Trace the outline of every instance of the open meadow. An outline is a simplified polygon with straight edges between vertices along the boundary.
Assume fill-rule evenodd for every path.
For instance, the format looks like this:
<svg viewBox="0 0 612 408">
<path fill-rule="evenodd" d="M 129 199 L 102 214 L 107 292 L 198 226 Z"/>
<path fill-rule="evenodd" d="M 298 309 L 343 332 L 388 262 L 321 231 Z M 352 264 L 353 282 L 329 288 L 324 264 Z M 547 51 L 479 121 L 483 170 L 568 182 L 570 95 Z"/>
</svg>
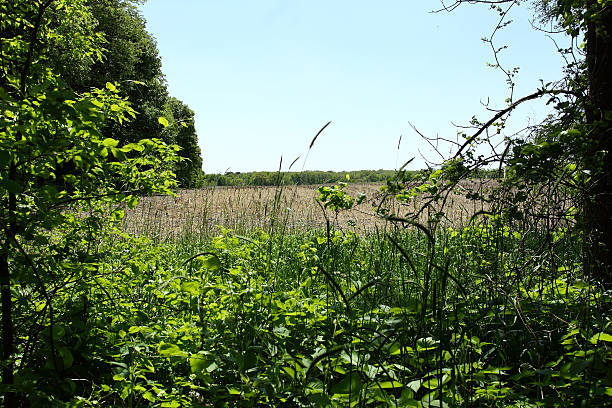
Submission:
<svg viewBox="0 0 612 408">
<path fill-rule="evenodd" d="M 317 203 L 317 185 L 306 185 L 227 187 L 210 187 L 178 190 L 175 196 L 156 196 L 142 197 L 137 207 L 131 210 L 126 210 L 124 231 L 163 240 L 188 237 L 198 239 L 211 237 L 218 233 L 220 226 L 244 233 L 249 233 L 259 229 L 267 230 L 271 228 L 291 232 L 325 228 L 327 219 L 335 228 L 350 229 L 361 234 L 372 232 L 377 228 L 383 228 L 387 221 L 375 213 L 376 209 L 382 207 L 390 209 L 392 213 L 401 216 L 406 212 L 418 210 L 424 202 L 422 198 L 413 200 L 406 205 L 400 206 L 390 197 L 386 197 L 380 189 L 381 183 L 348 184 L 346 191 L 352 198 L 364 193 L 367 199 L 350 209 L 336 212 L 324 208 Z M 484 203 L 466 199 L 464 195 L 452 194 L 446 204 L 446 224 L 458 226 L 465 224 L 472 215 L 486 207 Z M 492 184 L 491 180 L 470 180 L 461 184 L 482 192 Z M 426 222 L 428 212 L 419 217 L 422 222 Z"/>
</svg>

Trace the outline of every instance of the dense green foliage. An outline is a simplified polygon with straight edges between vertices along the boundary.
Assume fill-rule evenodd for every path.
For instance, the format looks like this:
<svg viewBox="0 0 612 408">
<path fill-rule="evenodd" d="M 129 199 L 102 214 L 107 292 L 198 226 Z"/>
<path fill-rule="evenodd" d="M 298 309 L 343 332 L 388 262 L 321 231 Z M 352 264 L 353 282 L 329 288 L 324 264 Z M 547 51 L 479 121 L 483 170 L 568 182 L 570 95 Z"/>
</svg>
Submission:
<svg viewBox="0 0 612 408">
<path fill-rule="evenodd" d="M 257 232 L 245 238 L 226 230 L 208 243 L 163 247 L 125 236 L 103 242 L 96 265 L 97 274 L 90 280 L 55 297 L 56 321 L 40 321 L 41 329 L 53 332 L 53 343 L 41 343 L 32 354 L 19 383 L 31 401 L 45 407 L 72 400 L 71 406 L 294 406 L 506 407 L 547 406 L 603 406 L 611 398 L 610 369 L 612 345 L 609 323 L 610 296 L 580 279 L 580 268 L 573 263 L 580 248 L 573 235 L 558 231 L 551 258 L 533 259 L 544 238 L 534 233 L 522 235 L 491 219 L 481 225 L 442 232 L 432 244 L 425 234 L 394 230 L 364 238 L 334 230 L 286 236 Z M 36 316 L 43 306 L 42 302 L 19 302 L 20 317 Z"/>
<path fill-rule="evenodd" d="M 324 172 L 231 174 L 231 183 L 278 185 L 268 229 L 235 232 L 220 227 L 218 235 L 196 241 L 192 236 L 164 244 L 122 232 L 125 209 L 137 205 L 140 194 L 173 192 L 176 175 L 192 181 L 199 173 L 189 166 L 198 160 L 192 112 L 183 103 L 167 96 L 155 48 L 130 0 L 17 0 L 0 4 L 0 270 L 2 326 L 0 403 L 8 407 L 223 407 L 246 406 L 271 407 L 599 407 L 612 405 L 612 301 L 605 256 L 606 231 L 592 223 L 606 208 L 587 211 L 607 202 L 609 109 L 593 84 L 593 50 L 587 37 L 587 64 L 577 64 L 566 88 L 544 88 L 528 98 L 551 96 L 560 113 L 525 137 L 506 141 L 503 157 L 478 157 L 479 135 L 493 125 L 503 128 L 504 116 L 527 98 L 513 102 L 491 122 L 473 122 L 479 129 L 441 168 L 420 172 L 349 172 L 352 182 L 387 180 L 381 191 L 398 205 L 387 207 L 387 200 L 374 207 L 387 224 L 360 235 L 331 221 L 361 200 L 347 194 L 345 184 L 319 187 L 319 203 L 327 222 L 324 230 L 308 229 L 290 234 L 279 210 L 284 183 L 321 184 L 345 179 L 345 173 Z M 609 2 L 541 1 L 546 18 L 558 19 L 574 39 L 584 31 L 605 44 Z M 451 226 L 447 201 L 450 194 L 464 194 L 482 205 L 468 223 Z M 461 182 L 495 162 L 500 166 L 493 189 L 485 190 Z M 162 141 L 181 143 L 191 162 L 178 163 L 177 148 Z M 160 138 L 140 139 L 149 129 Z M 591 93 L 587 99 L 576 96 L 586 88 Z M 514 1 L 480 1 L 497 5 Z"/>
<path fill-rule="evenodd" d="M 49 50 L 53 68 L 72 89 L 83 92 L 91 88 L 103 88 L 106 82 L 119 83 L 119 95 L 127 98 L 136 114 L 132 121 L 121 122 L 109 122 L 103 130 L 104 134 L 125 144 L 145 139 L 157 138 L 168 144 L 175 144 L 181 147 L 179 155 L 185 159 L 175 169 L 179 183 L 184 187 L 194 187 L 197 176 L 201 173 L 202 161 L 197 135 L 194 126 L 194 114 L 182 101 L 169 96 L 155 40 L 146 30 L 144 20 L 133 1 L 111 0 L 89 0 L 84 3 L 91 14 L 88 21 L 90 29 L 101 35 L 101 58 L 94 60 L 81 60 L 69 44 Z M 160 116 L 168 119 L 169 125 L 165 127 L 157 121 Z"/>
<path fill-rule="evenodd" d="M 112 121 L 123 123 L 136 113 L 118 91 L 118 84 L 107 82 L 104 87 L 77 92 L 52 67 L 52 54 L 59 48 L 85 64 L 92 64 L 101 58 L 100 37 L 92 28 L 92 17 L 83 1 L 57 1 L 41 3 L 17 2 L 0 3 L 0 113 L 0 272 L 2 315 L 2 392 L 4 406 L 17 406 L 19 392 L 31 381 L 32 358 L 37 358 L 42 350 L 49 350 L 48 366 L 60 371 L 57 358 L 64 353 L 55 343 L 54 321 L 63 320 L 64 310 L 55 308 L 57 300 L 77 287 L 87 285 L 98 271 L 97 243 L 106 239 L 123 212 L 122 207 L 137 205 L 137 195 L 146 192 L 170 193 L 175 184 L 173 169 L 177 160 L 176 149 L 157 139 L 145 139 L 121 146 L 117 140 L 104 136 L 103 128 Z M 27 313 L 33 303 L 37 305 L 34 315 Z"/>
</svg>

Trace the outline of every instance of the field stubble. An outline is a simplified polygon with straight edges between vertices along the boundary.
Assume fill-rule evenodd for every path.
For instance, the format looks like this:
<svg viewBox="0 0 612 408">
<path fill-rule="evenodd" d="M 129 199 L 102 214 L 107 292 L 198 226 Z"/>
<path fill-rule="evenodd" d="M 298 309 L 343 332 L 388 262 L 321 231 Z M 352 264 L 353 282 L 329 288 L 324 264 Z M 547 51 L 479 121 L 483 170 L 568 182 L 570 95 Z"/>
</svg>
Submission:
<svg viewBox="0 0 612 408">
<path fill-rule="evenodd" d="M 278 231 L 289 232 L 301 230 L 325 228 L 327 220 L 334 226 L 341 229 L 349 228 L 359 233 L 368 233 L 385 226 L 388 221 L 375 214 L 379 206 L 389 209 L 391 213 L 401 217 L 407 213 L 420 209 L 426 198 L 419 198 L 401 206 L 391 197 L 385 197 L 380 188 L 381 184 L 349 184 L 345 190 L 352 198 L 363 192 L 367 198 L 350 210 L 343 210 L 336 213 L 319 205 L 317 187 L 313 185 L 270 187 L 220 187 L 185 190 L 179 190 L 175 197 L 165 196 L 142 197 L 136 208 L 125 212 L 124 231 L 161 240 L 188 238 L 193 239 L 204 239 L 218 234 L 220 226 L 245 234 L 260 229 L 271 232 Z M 466 223 L 474 213 L 484 209 L 484 203 L 466 199 L 463 195 L 450 193 L 445 205 L 446 222 L 455 226 Z M 478 181 L 466 181 L 464 186 L 479 189 L 486 188 L 486 184 Z M 418 221 L 426 222 L 428 214 L 424 212 Z"/>
</svg>

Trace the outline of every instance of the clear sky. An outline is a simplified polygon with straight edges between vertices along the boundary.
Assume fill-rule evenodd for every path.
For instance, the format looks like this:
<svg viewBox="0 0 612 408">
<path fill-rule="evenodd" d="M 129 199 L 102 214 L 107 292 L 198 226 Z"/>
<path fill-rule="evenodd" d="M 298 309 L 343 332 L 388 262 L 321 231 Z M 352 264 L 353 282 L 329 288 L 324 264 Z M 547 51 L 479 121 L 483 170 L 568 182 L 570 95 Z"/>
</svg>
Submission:
<svg viewBox="0 0 612 408">
<path fill-rule="evenodd" d="M 486 66 L 493 58 L 490 47 L 480 39 L 489 35 L 499 17 L 485 6 L 464 6 L 451 13 L 430 13 L 441 5 L 437 0 L 422 1 L 392 0 L 371 1 L 355 0 L 236 0 L 228 1 L 192 0 L 148 0 L 141 8 L 148 30 L 157 40 L 170 93 L 190 106 L 196 112 L 196 125 L 206 173 L 233 171 L 277 170 L 282 155 L 284 170 L 297 156 L 303 157 L 292 169 L 325 170 L 392 169 L 417 156 L 410 168 L 422 168 L 421 154 L 435 159 L 427 145 L 410 127 L 411 122 L 425 135 L 455 138 L 457 130 L 452 123 L 465 124 L 475 115 L 482 120 L 489 118 L 480 102 L 489 99 L 494 107 L 502 107 L 507 94 L 504 75 Z M 542 79 L 548 81 L 560 78 L 563 61 L 549 38 L 531 28 L 529 21 L 534 15 L 525 2 L 513 15 L 515 22 L 498 37 L 499 45 L 509 45 L 502 55 L 502 61 L 509 66 L 519 66 L 516 97 L 533 92 Z M 517 112 L 513 120 L 517 128 L 547 112 L 541 105 L 533 104 Z M 304 162 L 310 140 L 327 121 L 333 122 L 320 136 Z"/>
</svg>

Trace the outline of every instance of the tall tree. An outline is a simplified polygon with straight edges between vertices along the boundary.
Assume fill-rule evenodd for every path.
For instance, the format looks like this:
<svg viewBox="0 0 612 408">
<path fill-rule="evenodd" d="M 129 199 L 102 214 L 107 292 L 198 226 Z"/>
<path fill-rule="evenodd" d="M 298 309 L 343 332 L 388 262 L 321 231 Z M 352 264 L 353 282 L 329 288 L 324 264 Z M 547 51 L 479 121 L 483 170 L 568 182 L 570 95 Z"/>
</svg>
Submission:
<svg viewBox="0 0 612 408">
<path fill-rule="evenodd" d="M 195 128 L 191 124 L 191 131 L 186 131 L 184 127 L 172 126 L 175 121 L 173 115 L 177 101 L 169 96 L 160 58 L 155 39 L 147 32 L 145 21 L 136 6 L 137 0 L 89 0 L 85 3 L 91 14 L 93 29 L 104 38 L 102 58 L 91 63 L 75 63 L 69 53 L 64 52 L 62 48 L 58 48 L 53 56 L 56 68 L 71 87 L 80 91 L 84 91 L 91 87 L 104 87 L 105 82 L 119 82 L 121 95 L 127 97 L 136 113 L 136 117 L 128 122 L 109 124 L 104 131 L 106 135 L 125 143 L 136 141 L 145 138 L 159 138 L 169 144 L 178 144 L 181 148 L 180 154 L 184 159 L 176 169 L 179 182 L 182 186 L 191 187 L 196 177 L 192 175 L 201 173 L 202 160 Z M 160 116 L 167 118 L 171 126 L 166 127 L 157 122 Z M 176 118 L 187 125 L 187 117 Z"/>
<path fill-rule="evenodd" d="M 173 143 L 177 144 L 182 149 L 179 153 L 183 159 L 178 165 L 176 170 L 177 178 L 184 187 L 194 187 L 198 177 L 201 174 L 202 162 L 201 152 L 197 142 L 198 141 L 195 129 L 195 122 L 194 113 L 188 106 L 178 99 L 171 97 L 168 102 L 172 116 L 173 122 L 167 127 L 174 137 Z"/>
</svg>

